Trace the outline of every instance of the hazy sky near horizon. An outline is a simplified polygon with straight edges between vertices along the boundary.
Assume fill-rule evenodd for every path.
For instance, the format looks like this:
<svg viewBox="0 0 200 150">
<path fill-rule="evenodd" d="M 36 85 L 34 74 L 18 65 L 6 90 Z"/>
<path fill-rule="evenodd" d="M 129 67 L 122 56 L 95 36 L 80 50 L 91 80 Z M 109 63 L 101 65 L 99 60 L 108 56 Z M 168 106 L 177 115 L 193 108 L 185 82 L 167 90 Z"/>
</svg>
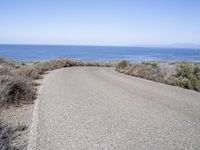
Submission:
<svg viewBox="0 0 200 150">
<path fill-rule="evenodd" d="M 200 44 L 200 0 L 0 0 L 0 43 L 9 44 L 63 44 L 96 45 L 126 45 L 149 44 L 191 43 L 195 43 Z"/>
</svg>

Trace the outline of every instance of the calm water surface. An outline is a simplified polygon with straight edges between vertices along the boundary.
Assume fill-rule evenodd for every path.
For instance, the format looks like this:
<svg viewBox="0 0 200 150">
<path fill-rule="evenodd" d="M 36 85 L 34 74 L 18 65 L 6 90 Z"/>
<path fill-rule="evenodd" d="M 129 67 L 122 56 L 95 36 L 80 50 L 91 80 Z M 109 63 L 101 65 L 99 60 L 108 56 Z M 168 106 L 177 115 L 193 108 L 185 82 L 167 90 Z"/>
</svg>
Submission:
<svg viewBox="0 0 200 150">
<path fill-rule="evenodd" d="M 103 46 L 59 46 L 37 45 L 0 45 L 0 57 L 4 57 L 19 61 L 36 61 L 40 60 L 41 61 L 65 57 L 78 59 L 82 60 L 93 61 L 110 61 L 123 60 L 125 59 L 131 61 L 196 61 L 200 62 L 200 49 L 187 49 L 167 48 L 163 48 L 141 47 L 125 47 Z"/>
</svg>

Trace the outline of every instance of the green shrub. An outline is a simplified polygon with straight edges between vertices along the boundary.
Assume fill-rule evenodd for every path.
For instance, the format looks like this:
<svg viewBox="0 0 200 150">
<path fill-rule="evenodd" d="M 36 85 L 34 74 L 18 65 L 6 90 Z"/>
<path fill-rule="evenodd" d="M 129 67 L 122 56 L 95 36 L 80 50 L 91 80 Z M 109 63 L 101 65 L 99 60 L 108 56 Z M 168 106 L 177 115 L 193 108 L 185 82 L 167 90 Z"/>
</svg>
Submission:
<svg viewBox="0 0 200 150">
<path fill-rule="evenodd" d="M 193 72 L 193 68 L 187 64 L 181 64 L 177 74 L 177 76 L 182 77 L 189 77 L 189 74 L 190 76 Z"/>
<path fill-rule="evenodd" d="M 142 62 L 142 64 L 147 65 L 151 65 L 151 62 Z"/>
<path fill-rule="evenodd" d="M 118 63 L 116 67 L 116 71 L 118 71 L 128 75 L 139 77 L 146 79 L 152 80 L 158 82 L 165 83 L 171 85 L 178 86 L 189 89 L 200 91 L 200 64 L 198 63 L 192 63 L 184 62 L 180 64 L 179 62 L 170 63 L 156 62 L 152 62 L 132 63 L 128 63 L 128 61 L 123 61 L 119 63 Z"/>
<path fill-rule="evenodd" d="M 178 78 L 174 76 L 169 76 L 165 82 L 167 84 L 176 86 L 180 86 L 180 82 L 179 78 Z"/>
<path fill-rule="evenodd" d="M 191 80 L 185 78 L 186 82 L 186 83 L 185 87 L 189 89 L 193 89 L 193 84 Z"/>
<path fill-rule="evenodd" d="M 143 65 L 152 66 L 153 67 L 157 67 L 158 63 L 159 62 L 142 62 Z"/>
<path fill-rule="evenodd" d="M 181 64 L 179 68 L 176 76 L 179 78 L 181 86 L 189 89 L 193 89 L 199 91 L 200 91 L 200 67 L 195 65 L 191 66 L 193 65 L 183 64 Z"/>
<path fill-rule="evenodd" d="M 194 89 L 198 91 L 200 91 L 200 80 L 197 80 L 194 85 Z"/>
<path fill-rule="evenodd" d="M 195 66 L 193 71 L 195 76 L 199 79 L 200 79 L 200 67 L 199 66 Z"/>
<path fill-rule="evenodd" d="M 120 62 L 116 65 L 116 70 L 122 69 L 126 68 L 129 64 L 129 62 L 125 60 L 124 60 Z"/>
</svg>

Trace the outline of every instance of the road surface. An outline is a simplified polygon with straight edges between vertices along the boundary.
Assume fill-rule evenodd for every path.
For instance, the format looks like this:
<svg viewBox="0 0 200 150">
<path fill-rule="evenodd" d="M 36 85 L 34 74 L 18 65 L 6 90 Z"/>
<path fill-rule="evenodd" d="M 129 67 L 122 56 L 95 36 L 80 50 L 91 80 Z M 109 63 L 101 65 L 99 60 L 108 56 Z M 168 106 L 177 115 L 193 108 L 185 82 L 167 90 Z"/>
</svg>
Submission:
<svg viewBox="0 0 200 150">
<path fill-rule="evenodd" d="M 193 91 L 166 85 L 142 79 L 129 76 L 115 72 L 113 68 L 81 67 L 73 67 L 56 70 L 48 74 L 42 86 L 36 108 L 35 119 L 33 121 L 32 132 L 28 149 L 47 150 L 71 150 L 75 149 L 88 150 L 128 150 L 155 149 L 159 150 L 164 149 L 200 149 L 200 93 Z"/>
</svg>

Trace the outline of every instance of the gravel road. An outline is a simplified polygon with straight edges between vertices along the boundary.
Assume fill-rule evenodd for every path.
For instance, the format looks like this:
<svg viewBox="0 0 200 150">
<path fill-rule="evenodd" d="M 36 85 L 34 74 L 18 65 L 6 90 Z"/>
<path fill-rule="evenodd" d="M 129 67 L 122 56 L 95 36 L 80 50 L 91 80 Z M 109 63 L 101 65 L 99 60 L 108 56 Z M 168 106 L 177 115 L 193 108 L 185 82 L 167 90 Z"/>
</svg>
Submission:
<svg viewBox="0 0 200 150">
<path fill-rule="evenodd" d="M 146 149 L 150 150 L 173 149 L 200 149 L 200 93 L 193 91 L 166 85 L 142 79 L 129 76 L 115 72 L 113 68 L 81 67 L 73 67 L 56 70 L 48 74 L 39 95 L 40 100 L 35 109 L 38 113 L 34 114 L 39 116 L 34 120 L 32 129 L 34 134 L 31 134 L 30 140 L 36 139 L 35 143 L 36 147 L 29 146 L 29 149 L 46 150 L 70 150 L 77 149 L 102 150 L 106 149 L 111 150 L 137 150 Z"/>
</svg>

